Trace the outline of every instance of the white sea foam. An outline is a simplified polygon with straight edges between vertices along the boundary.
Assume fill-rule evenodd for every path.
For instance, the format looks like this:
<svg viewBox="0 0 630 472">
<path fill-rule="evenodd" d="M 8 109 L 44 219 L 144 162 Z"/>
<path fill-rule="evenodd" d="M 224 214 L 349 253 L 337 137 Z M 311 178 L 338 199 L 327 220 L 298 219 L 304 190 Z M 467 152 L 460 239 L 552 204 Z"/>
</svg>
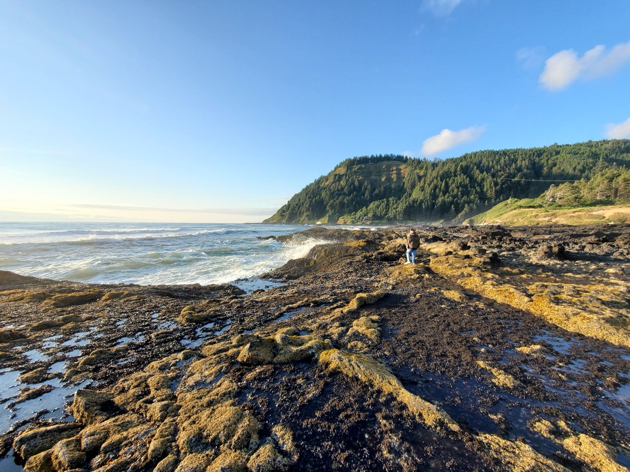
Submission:
<svg viewBox="0 0 630 472">
<path fill-rule="evenodd" d="M 67 224 L 8 224 L 8 227 L 0 227 L 0 241 L 12 240 L 10 244 L 0 245 L 0 270 L 10 270 L 21 274 L 60 280 L 71 280 L 85 282 L 155 284 L 223 283 L 257 276 L 280 266 L 289 260 L 305 256 L 312 247 L 327 242 L 316 239 L 295 239 L 283 245 L 272 239 L 258 239 L 259 236 L 281 235 L 303 230 L 305 227 L 261 225 L 180 225 L 176 227 L 165 226 L 133 225 L 80 224 L 75 227 Z"/>
</svg>

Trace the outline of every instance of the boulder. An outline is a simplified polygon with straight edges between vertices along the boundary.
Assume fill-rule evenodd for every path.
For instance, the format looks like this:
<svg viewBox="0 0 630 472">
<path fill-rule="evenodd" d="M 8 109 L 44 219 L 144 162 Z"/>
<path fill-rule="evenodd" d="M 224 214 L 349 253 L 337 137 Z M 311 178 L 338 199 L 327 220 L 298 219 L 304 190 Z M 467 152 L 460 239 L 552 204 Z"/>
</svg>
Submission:
<svg viewBox="0 0 630 472">
<path fill-rule="evenodd" d="M 269 338 L 264 339 L 259 339 L 245 345 L 237 359 L 241 364 L 248 365 L 259 365 L 272 363 L 274 358 L 274 349 L 276 345 L 274 340 Z"/>
<path fill-rule="evenodd" d="M 556 245 L 542 244 L 536 251 L 536 256 L 543 259 L 566 259 L 565 248 L 563 245 Z"/>
<path fill-rule="evenodd" d="M 80 389 L 75 392 L 73 403 L 71 407 L 72 412 L 77 421 L 87 424 L 94 423 L 111 417 L 121 413 L 121 409 L 113 401 L 113 395 L 106 392 L 100 392 L 84 389 Z"/>
</svg>

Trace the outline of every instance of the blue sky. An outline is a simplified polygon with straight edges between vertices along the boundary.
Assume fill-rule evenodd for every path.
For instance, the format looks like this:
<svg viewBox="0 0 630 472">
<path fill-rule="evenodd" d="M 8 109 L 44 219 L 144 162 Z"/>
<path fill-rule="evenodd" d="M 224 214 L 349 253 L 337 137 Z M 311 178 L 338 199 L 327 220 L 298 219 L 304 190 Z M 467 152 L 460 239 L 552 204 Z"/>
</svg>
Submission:
<svg viewBox="0 0 630 472">
<path fill-rule="evenodd" d="M 214 222 L 255 222 L 269 216 L 295 193 L 348 157 L 386 153 L 444 159 L 475 150 L 541 146 L 630 136 L 630 11 L 627 1 L 543 0 L 309 1 L 103 1 L 3 0 L 0 4 L 0 220 L 50 220 Z"/>
</svg>

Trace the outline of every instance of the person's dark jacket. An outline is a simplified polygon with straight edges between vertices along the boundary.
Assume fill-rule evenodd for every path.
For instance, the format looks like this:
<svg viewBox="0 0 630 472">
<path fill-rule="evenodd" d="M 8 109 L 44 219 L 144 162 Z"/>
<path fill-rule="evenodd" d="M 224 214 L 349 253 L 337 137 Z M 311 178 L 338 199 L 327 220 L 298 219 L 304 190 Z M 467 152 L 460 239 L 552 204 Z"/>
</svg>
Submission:
<svg viewBox="0 0 630 472">
<path fill-rule="evenodd" d="M 410 233 L 407 238 L 407 248 L 416 249 L 420 246 L 420 240 L 419 236 L 415 233 Z"/>
</svg>

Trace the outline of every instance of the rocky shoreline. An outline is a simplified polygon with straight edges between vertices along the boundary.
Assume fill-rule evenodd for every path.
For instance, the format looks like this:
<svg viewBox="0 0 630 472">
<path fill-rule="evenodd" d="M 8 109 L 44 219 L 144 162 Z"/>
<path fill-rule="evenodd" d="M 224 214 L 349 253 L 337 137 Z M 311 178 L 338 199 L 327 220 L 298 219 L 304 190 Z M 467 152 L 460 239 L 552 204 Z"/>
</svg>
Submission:
<svg viewBox="0 0 630 472">
<path fill-rule="evenodd" d="M 330 242 L 264 276 L 282 284 L 248 294 L 234 286 L 169 286 L 95 285 L 49 281 L 0 272 L 0 378 L 2 470 L 60 471 L 75 470 L 123 471 L 420 470 L 629 470 L 630 462 L 630 225 L 590 226 L 421 228 L 422 244 L 416 265 L 402 265 L 404 229 L 370 231 L 315 228 L 278 239 L 316 237 Z M 63 408 L 64 395 L 75 391 L 67 412 Z"/>
</svg>

